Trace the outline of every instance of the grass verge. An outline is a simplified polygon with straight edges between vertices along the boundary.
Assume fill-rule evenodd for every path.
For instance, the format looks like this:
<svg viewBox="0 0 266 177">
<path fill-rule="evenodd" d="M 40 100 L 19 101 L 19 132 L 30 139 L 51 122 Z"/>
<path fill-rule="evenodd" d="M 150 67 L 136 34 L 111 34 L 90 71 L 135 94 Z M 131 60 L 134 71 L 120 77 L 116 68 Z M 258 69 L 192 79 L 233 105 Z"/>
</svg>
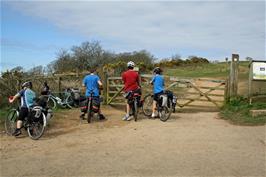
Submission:
<svg viewBox="0 0 266 177">
<path fill-rule="evenodd" d="M 266 117 L 265 115 L 254 117 L 251 116 L 250 111 L 252 109 L 266 109 L 266 103 L 255 103 L 251 105 L 248 104 L 248 100 L 241 97 L 239 97 L 232 100 L 227 104 L 223 107 L 222 111 L 220 112 L 221 118 L 229 121 L 234 124 L 241 125 L 247 125 L 252 126 L 261 125 L 265 125 L 266 123 Z"/>
</svg>

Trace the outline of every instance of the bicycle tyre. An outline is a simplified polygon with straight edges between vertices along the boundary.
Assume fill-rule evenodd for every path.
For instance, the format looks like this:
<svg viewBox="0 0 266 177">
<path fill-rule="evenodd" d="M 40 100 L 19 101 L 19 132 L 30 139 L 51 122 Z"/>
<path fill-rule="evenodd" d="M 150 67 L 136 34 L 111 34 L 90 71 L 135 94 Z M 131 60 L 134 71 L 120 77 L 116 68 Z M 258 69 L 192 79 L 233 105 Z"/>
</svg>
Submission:
<svg viewBox="0 0 266 177">
<path fill-rule="evenodd" d="M 134 120 L 137 121 L 138 117 L 138 104 L 137 99 L 134 99 L 133 105 L 134 109 L 133 107 L 133 112 Z"/>
<path fill-rule="evenodd" d="M 54 109 L 52 110 L 56 109 L 56 105 L 57 107 L 56 102 L 53 98 L 49 97 L 47 103 L 49 108 Z"/>
<path fill-rule="evenodd" d="M 66 104 L 68 108 L 72 109 L 74 105 L 73 106 L 74 102 L 74 101 L 71 95 L 70 95 L 68 96 L 67 96 L 66 100 Z"/>
<path fill-rule="evenodd" d="M 146 116 L 150 117 L 152 114 L 152 109 L 153 99 L 151 94 L 149 94 L 145 96 L 144 99 L 143 103 L 142 110 L 145 116 Z"/>
<path fill-rule="evenodd" d="M 11 109 L 8 113 L 8 114 L 5 120 L 5 130 L 7 134 L 11 136 L 15 131 L 16 129 L 16 123 L 18 118 L 19 112 L 15 109 Z"/>
<path fill-rule="evenodd" d="M 91 123 L 92 117 L 92 108 L 91 110 L 92 105 L 91 107 L 92 102 L 90 100 L 88 104 L 87 117 L 87 122 L 90 123 Z"/>
<path fill-rule="evenodd" d="M 161 121 L 165 122 L 166 121 L 170 118 L 172 111 L 172 107 L 170 103 L 170 107 L 164 106 L 160 109 L 159 113 L 159 117 Z"/>
<path fill-rule="evenodd" d="M 41 114 L 41 119 L 39 119 L 39 120 L 35 122 L 36 121 L 31 122 L 31 124 L 27 127 L 27 131 L 30 138 L 34 140 L 36 140 L 40 138 L 43 134 L 45 130 L 46 126 L 46 117 L 44 113 Z"/>
</svg>

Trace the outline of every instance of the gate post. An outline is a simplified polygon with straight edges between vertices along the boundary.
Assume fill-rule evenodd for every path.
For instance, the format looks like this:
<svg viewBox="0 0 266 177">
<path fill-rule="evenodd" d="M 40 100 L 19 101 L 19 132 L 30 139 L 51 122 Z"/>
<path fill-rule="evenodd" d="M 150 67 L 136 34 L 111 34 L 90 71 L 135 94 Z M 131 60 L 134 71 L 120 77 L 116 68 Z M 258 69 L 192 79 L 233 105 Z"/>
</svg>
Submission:
<svg viewBox="0 0 266 177">
<path fill-rule="evenodd" d="M 229 102 L 230 98 L 229 91 L 230 93 L 229 88 L 229 81 L 230 80 L 226 79 L 225 84 L 224 97 L 224 102 L 227 103 Z"/>
<path fill-rule="evenodd" d="M 229 85 L 229 90 L 230 88 L 229 93 L 230 99 L 237 96 L 238 84 L 238 73 L 239 59 L 239 55 L 237 54 L 232 54 L 232 59 L 230 67 Z"/>
<path fill-rule="evenodd" d="M 59 76 L 58 79 L 58 89 L 59 97 L 63 96 L 62 95 L 61 93 L 62 85 L 61 80 L 62 82 L 62 77 Z"/>
<path fill-rule="evenodd" d="M 106 72 L 104 72 L 104 83 L 103 90 L 104 94 L 103 92 L 104 96 L 104 104 L 107 104 L 108 98 L 108 86 L 109 88 L 108 83 L 108 73 Z"/>
</svg>

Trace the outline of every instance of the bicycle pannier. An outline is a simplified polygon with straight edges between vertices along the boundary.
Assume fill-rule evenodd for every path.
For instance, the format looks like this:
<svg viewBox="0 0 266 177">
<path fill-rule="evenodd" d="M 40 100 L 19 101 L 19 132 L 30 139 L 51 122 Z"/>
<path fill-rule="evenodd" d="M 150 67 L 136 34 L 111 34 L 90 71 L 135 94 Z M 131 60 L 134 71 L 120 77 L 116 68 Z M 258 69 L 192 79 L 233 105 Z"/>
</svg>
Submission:
<svg viewBox="0 0 266 177">
<path fill-rule="evenodd" d="M 80 102 L 80 108 L 81 112 L 87 112 L 87 100 L 86 99 L 81 101 Z"/>
<path fill-rule="evenodd" d="M 160 94 L 160 100 L 161 106 L 167 106 L 167 95 L 166 94 L 162 94 L 161 96 Z"/>
<path fill-rule="evenodd" d="M 96 114 L 99 110 L 100 106 L 100 99 L 98 98 L 93 98 L 92 105 L 92 109 Z"/>
</svg>

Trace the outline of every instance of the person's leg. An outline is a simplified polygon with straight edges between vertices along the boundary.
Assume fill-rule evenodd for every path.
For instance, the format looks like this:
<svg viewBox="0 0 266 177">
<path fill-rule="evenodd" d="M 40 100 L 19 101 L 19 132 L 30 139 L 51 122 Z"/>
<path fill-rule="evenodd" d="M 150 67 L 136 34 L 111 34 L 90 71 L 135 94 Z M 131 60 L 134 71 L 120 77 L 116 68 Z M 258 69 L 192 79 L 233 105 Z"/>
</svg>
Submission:
<svg viewBox="0 0 266 177">
<path fill-rule="evenodd" d="M 100 108 L 98 114 L 100 120 L 104 120 L 105 118 L 105 117 L 102 113 Z"/>
<path fill-rule="evenodd" d="M 152 108 L 152 116 L 150 117 L 155 118 L 156 117 L 156 113 L 155 115 L 156 111 L 157 103 L 159 96 L 159 94 L 154 94 Z"/>
<path fill-rule="evenodd" d="M 129 117 L 130 113 L 130 106 L 127 102 L 126 107 L 126 113 Z"/>
<path fill-rule="evenodd" d="M 128 103 L 128 101 L 126 98 L 126 115 L 121 119 L 123 120 L 127 120 L 130 116 L 130 107 Z"/>
<path fill-rule="evenodd" d="M 102 113 L 101 109 L 101 105 L 99 103 L 99 108 L 98 115 L 100 120 L 104 120 L 105 118 L 105 117 Z M 100 99 L 99 97 L 99 101 L 100 103 Z"/>
<path fill-rule="evenodd" d="M 152 116 L 153 118 L 157 116 L 155 114 L 156 110 L 156 107 L 157 101 L 153 100 L 152 111 Z"/>
<path fill-rule="evenodd" d="M 17 129 L 21 129 L 23 121 L 22 120 L 18 120 L 17 123 Z"/>
<path fill-rule="evenodd" d="M 21 134 L 21 130 L 23 121 L 25 118 L 26 116 L 27 118 L 28 112 L 28 108 L 21 108 L 19 112 L 19 118 L 18 116 L 17 126 L 15 132 L 12 134 L 15 136 L 17 136 Z"/>
</svg>

